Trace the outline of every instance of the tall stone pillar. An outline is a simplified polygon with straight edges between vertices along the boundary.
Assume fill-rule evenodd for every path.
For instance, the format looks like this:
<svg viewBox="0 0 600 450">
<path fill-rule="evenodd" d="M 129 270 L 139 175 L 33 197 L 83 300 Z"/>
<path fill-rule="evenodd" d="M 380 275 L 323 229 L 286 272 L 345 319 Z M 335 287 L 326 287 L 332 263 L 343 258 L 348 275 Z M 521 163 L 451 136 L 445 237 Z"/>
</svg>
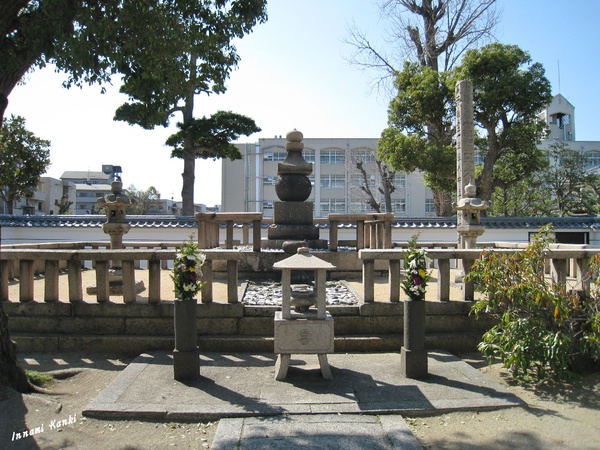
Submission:
<svg viewBox="0 0 600 450">
<path fill-rule="evenodd" d="M 471 81 L 463 80 L 457 82 L 456 89 L 456 102 L 457 106 L 456 117 L 457 172 L 457 200 L 453 205 L 457 211 L 458 249 L 475 249 L 477 237 L 481 236 L 485 230 L 480 221 L 480 214 L 487 209 L 488 203 L 476 197 L 476 188 L 474 184 L 475 173 L 474 144 L 473 86 Z M 474 294 L 472 282 L 464 285 L 463 295 L 465 300 L 472 300 Z M 456 281 L 463 281 L 465 273 L 473 262 L 464 260 Z"/>
<path fill-rule="evenodd" d="M 474 183 L 475 171 L 474 146 L 474 124 L 473 101 L 473 86 L 471 81 L 467 80 L 462 80 L 457 82 L 456 87 L 456 129 L 457 163 L 457 189 L 456 194 L 457 204 L 465 195 L 465 187 L 470 183 Z M 459 228 L 462 224 L 462 215 L 458 213 L 457 220 L 457 225 Z M 458 248 L 466 248 L 459 233 L 459 237 Z"/>
</svg>

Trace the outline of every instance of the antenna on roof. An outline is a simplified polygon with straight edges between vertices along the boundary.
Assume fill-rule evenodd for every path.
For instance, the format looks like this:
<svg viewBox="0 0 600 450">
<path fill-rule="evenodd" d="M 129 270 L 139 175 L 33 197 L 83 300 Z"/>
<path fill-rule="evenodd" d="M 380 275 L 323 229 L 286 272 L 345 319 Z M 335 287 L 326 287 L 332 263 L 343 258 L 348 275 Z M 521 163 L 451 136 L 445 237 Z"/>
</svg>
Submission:
<svg viewBox="0 0 600 450">
<path fill-rule="evenodd" d="M 557 60 L 558 74 L 558 92 L 560 95 L 561 91 L 561 87 L 560 72 L 560 62 L 561 61 Z"/>
</svg>

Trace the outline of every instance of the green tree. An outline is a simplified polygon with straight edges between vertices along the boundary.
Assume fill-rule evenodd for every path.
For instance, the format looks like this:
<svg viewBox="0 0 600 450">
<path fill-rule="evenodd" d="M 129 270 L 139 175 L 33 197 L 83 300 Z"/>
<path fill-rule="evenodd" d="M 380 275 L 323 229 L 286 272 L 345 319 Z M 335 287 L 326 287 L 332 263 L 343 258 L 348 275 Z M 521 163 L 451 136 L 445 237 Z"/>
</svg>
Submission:
<svg viewBox="0 0 600 450">
<path fill-rule="evenodd" d="M 397 95 L 390 105 L 389 126 L 382 134 L 379 151 L 382 158 L 395 170 L 409 172 L 423 170 L 427 184 L 433 191 L 436 215 L 449 215 L 451 211 L 451 194 L 454 189 L 448 188 L 456 168 L 449 168 L 452 138 L 454 133 L 453 127 L 448 125 L 447 96 L 425 94 L 428 105 L 418 104 L 419 92 L 415 91 L 417 84 L 406 77 L 417 76 L 431 87 L 437 83 L 436 91 L 445 91 L 441 75 L 438 79 L 435 74 L 452 69 L 466 50 L 490 38 L 498 20 L 494 0 L 389 0 L 381 3 L 381 14 L 389 35 L 391 48 L 386 51 L 373 44 L 365 33 L 354 27 L 350 28 L 350 38 L 347 42 L 356 49 L 350 61 L 362 69 L 373 70 L 381 74 L 375 85 L 387 87 L 390 79 L 394 81 L 394 91 Z M 414 117 L 425 121 L 417 124 L 407 118 L 405 113 L 413 109 L 421 109 Z M 398 109 L 401 104 L 407 105 L 408 111 Z M 422 115 L 426 108 L 429 114 Z M 406 64 L 410 60 L 415 64 Z"/>
<path fill-rule="evenodd" d="M 406 62 L 402 72 L 398 73 L 396 80 L 397 95 L 390 103 L 388 121 L 388 127 L 383 132 L 377 148 L 378 157 L 387 163 L 395 170 L 409 173 L 418 170 L 422 171 L 428 187 L 439 192 L 453 192 L 456 184 L 456 157 L 452 142 L 454 131 L 454 92 L 449 72 L 438 72 L 430 68 Z M 451 212 L 442 203 L 438 203 L 436 209 L 437 215 L 447 215 Z"/>
<path fill-rule="evenodd" d="M 173 113 L 180 111 L 185 128 L 193 121 L 194 96 L 198 94 L 224 93 L 226 89 L 225 83 L 239 59 L 233 41 L 249 33 L 256 24 L 266 20 L 266 0 L 228 0 L 198 1 L 144 0 L 140 2 L 123 2 L 116 0 L 48 0 L 54 8 L 46 8 L 46 2 L 20 0 L 16 3 L 21 6 L 8 9 L 0 24 L 5 32 L 0 48 L 0 58 L 3 62 L 0 72 L 0 97 L 5 108 L 8 96 L 14 86 L 31 67 L 52 62 L 61 70 L 68 74 L 67 87 L 87 83 L 108 83 L 114 75 L 122 75 L 121 92 L 129 96 L 130 101 L 117 110 L 115 118 L 150 129 L 159 126 L 167 126 Z M 182 197 L 184 214 L 191 215 L 194 210 L 194 175 L 196 152 L 190 139 L 182 156 L 184 161 Z M 221 157 L 215 151 L 213 157 Z"/>
<path fill-rule="evenodd" d="M 546 206 L 550 199 L 552 194 L 548 189 L 543 180 L 543 172 L 537 172 L 527 178 L 515 183 L 498 183 L 492 195 L 489 209 L 487 210 L 487 214 L 491 216 L 503 216 L 507 217 L 524 216 L 545 216 L 550 215 L 543 212 L 549 210 Z"/>
<path fill-rule="evenodd" d="M 194 204 L 193 197 L 194 191 L 195 158 L 206 159 L 210 158 L 214 159 L 227 157 L 232 160 L 241 159 L 242 155 L 232 142 L 238 139 L 240 135 L 249 135 L 261 130 L 251 118 L 238 114 L 226 111 L 218 111 L 213 116 L 196 119 L 184 113 L 184 121 L 177 124 L 181 131 L 171 135 L 165 143 L 173 148 L 171 157 L 183 159 L 184 163 L 182 198 L 182 215 L 194 215 Z M 191 96 L 187 101 L 194 101 Z"/>
<path fill-rule="evenodd" d="M 30 69 L 51 63 L 69 75 L 66 86 L 110 83 L 114 76 L 122 76 L 123 92 L 138 100 L 122 118 L 137 116 L 147 128 L 167 124 L 171 113 L 184 108 L 191 118 L 194 103 L 187 98 L 201 92 L 218 93 L 225 91 L 224 83 L 239 59 L 232 41 L 250 31 L 256 23 L 266 20 L 266 0 L 179 0 L 143 0 L 132 2 L 117 0 L 16 0 L 0 2 L 0 118 L 4 116 L 10 92 Z M 4 377 L 16 371 L 22 373 L 16 361 L 5 318 L 0 302 L 0 356 L 2 379 L 13 385 L 14 377 Z M 189 180 L 186 186 L 187 204 L 193 205 L 193 169 L 187 166 L 184 170 L 184 179 Z M 146 120 L 141 113 L 144 103 L 155 105 L 154 114 L 146 113 Z M 186 92 L 185 102 L 180 104 L 173 92 Z"/>
<path fill-rule="evenodd" d="M 548 168 L 542 175 L 543 180 L 550 194 L 549 207 L 544 211 L 546 215 L 568 216 L 573 215 L 591 215 L 595 214 L 598 201 L 594 188 L 598 181 L 598 174 L 590 173 L 586 170 L 586 158 L 579 151 L 570 149 L 565 142 L 556 142 L 550 145 L 548 152 L 549 164 Z"/>
<path fill-rule="evenodd" d="M 132 201 L 133 205 L 127 209 L 128 214 L 141 215 L 147 214 L 148 210 L 155 210 L 161 208 L 160 194 L 153 185 L 145 190 L 138 190 L 132 183 L 127 190 Z"/>
<path fill-rule="evenodd" d="M 25 128 L 25 119 L 18 116 L 11 116 L 9 120 L 3 118 L 0 133 L 0 196 L 7 204 L 9 213 L 12 213 L 13 202 L 23 196 L 31 195 L 37 186 L 41 175 L 45 172 L 49 164 L 49 150 L 50 142 L 38 138 Z M 0 385 L 7 385 L 21 392 L 27 392 L 35 389 L 16 360 L 16 349 L 8 330 L 8 318 L 3 309 L 0 300 Z"/>
<path fill-rule="evenodd" d="M 481 132 L 476 136 L 476 145 L 484 161 L 482 169 L 476 180 L 478 196 L 484 200 L 489 201 L 495 188 L 503 184 L 515 183 L 542 169 L 546 163 L 544 153 L 536 146 L 547 134 L 546 124 L 539 120 L 537 114 L 552 100 L 550 83 L 546 77 L 543 66 L 539 63 L 532 63 L 529 54 L 516 46 L 493 43 L 479 49 L 467 51 L 460 66 L 455 71 L 455 80 L 468 79 L 473 82 L 474 114 L 475 123 Z"/>
<path fill-rule="evenodd" d="M 25 118 L 18 116 L 11 116 L 10 119 L 3 119 L 2 127 L 0 131 L 0 198 L 5 202 L 9 214 L 13 213 L 13 203 L 24 197 L 31 197 L 37 188 L 41 176 L 47 169 L 50 164 L 49 153 L 50 142 L 37 137 L 25 128 Z"/>
</svg>

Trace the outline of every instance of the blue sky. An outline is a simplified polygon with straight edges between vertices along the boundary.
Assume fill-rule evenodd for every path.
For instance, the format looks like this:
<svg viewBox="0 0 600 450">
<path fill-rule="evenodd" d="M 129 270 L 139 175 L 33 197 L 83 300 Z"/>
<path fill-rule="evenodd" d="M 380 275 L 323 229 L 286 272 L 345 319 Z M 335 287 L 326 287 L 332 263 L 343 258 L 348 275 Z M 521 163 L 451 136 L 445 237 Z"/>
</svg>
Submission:
<svg viewBox="0 0 600 450">
<path fill-rule="evenodd" d="M 197 98 L 195 116 L 209 115 L 222 108 L 251 116 L 263 131 L 240 141 L 247 142 L 284 134 L 295 128 L 303 132 L 305 137 L 378 137 L 386 125 L 388 99 L 372 91 L 370 81 L 373 75 L 351 67 L 345 58 L 353 51 L 344 41 L 347 37 L 347 24 L 354 22 L 375 41 L 382 40 L 382 25 L 376 3 L 369 0 L 270 0 L 269 5 L 269 22 L 258 26 L 237 45 L 241 63 L 232 75 L 225 95 Z M 102 95 L 98 86 L 67 90 L 61 87 L 63 76 L 47 69 L 29 75 L 25 84 L 17 87 L 9 97 L 8 114 L 19 114 L 26 118 L 28 128 L 40 137 L 51 141 L 51 165 L 46 175 L 59 178 L 65 170 L 100 170 L 102 164 L 122 165 L 124 186 L 134 184 L 139 190 L 154 185 L 165 198 L 180 199 L 182 161 L 169 158 L 170 151 L 163 143 L 175 128 L 148 131 L 112 120 L 115 109 L 126 100 L 114 87 Z M 497 0 L 502 17 L 495 34 L 498 41 L 519 46 L 530 53 L 533 61 L 543 63 L 555 94 L 559 92 L 559 64 L 560 68 L 560 92 L 575 106 L 576 140 L 600 141 L 600 130 L 596 110 L 600 104 L 600 32 L 597 21 L 600 16 L 600 0 Z M 197 162 L 195 201 L 211 205 L 220 203 L 220 163 Z"/>
</svg>

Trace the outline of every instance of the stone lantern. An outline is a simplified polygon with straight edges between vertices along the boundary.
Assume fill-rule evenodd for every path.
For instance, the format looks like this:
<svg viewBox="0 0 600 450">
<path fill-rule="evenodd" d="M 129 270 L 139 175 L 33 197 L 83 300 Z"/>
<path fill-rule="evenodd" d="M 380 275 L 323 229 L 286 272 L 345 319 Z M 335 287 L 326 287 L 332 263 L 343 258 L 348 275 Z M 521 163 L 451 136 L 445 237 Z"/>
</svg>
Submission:
<svg viewBox="0 0 600 450">
<path fill-rule="evenodd" d="M 127 234 L 131 227 L 126 218 L 126 211 L 133 203 L 127 194 L 122 188 L 122 181 L 117 177 L 111 184 L 111 193 L 97 200 L 98 206 L 106 208 L 107 222 L 103 224 L 102 230 L 110 236 L 111 250 L 119 249 L 123 249 L 123 235 Z M 112 260 L 109 269 L 109 279 L 110 293 L 114 295 L 123 295 L 123 277 L 122 264 L 121 260 Z M 143 281 L 135 282 L 135 286 L 136 294 L 145 290 Z M 87 289 L 88 293 L 92 294 L 96 293 L 96 287 L 92 286 Z"/>
<path fill-rule="evenodd" d="M 331 379 L 332 375 L 327 359 L 327 353 L 334 353 L 334 322 L 332 316 L 326 311 L 326 271 L 336 269 L 333 265 L 310 254 L 308 247 L 300 247 L 295 255 L 273 264 L 274 269 L 282 271 L 281 283 L 282 287 L 282 310 L 275 313 L 274 324 L 274 350 L 277 355 L 276 372 L 275 376 L 276 380 L 282 380 L 286 377 L 291 354 L 317 354 L 322 375 L 326 379 Z M 310 272 L 314 273 L 314 284 L 292 285 L 292 271 Z"/>
<path fill-rule="evenodd" d="M 470 182 L 464 187 L 464 196 L 457 202 L 453 204 L 457 212 L 460 216 L 458 222 L 457 231 L 463 242 L 466 249 L 475 249 L 477 238 L 483 234 L 485 229 L 481 222 L 481 212 L 488 208 L 487 202 L 475 197 L 476 193 L 476 187 Z"/>
<path fill-rule="evenodd" d="M 457 211 L 458 219 L 457 231 L 459 235 L 459 239 L 464 249 L 476 249 L 477 245 L 477 238 L 484 233 L 485 228 L 481 223 L 481 212 L 488 208 L 487 202 L 475 197 L 476 193 L 476 187 L 470 182 L 464 189 L 464 196 L 455 203 L 453 205 Z M 473 300 L 474 296 L 474 286 L 473 282 L 463 284 L 463 300 Z M 472 260 L 463 259 L 461 269 L 456 277 L 456 281 L 463 281 L 467 270 L 472 264 Z"/>
</svg>

